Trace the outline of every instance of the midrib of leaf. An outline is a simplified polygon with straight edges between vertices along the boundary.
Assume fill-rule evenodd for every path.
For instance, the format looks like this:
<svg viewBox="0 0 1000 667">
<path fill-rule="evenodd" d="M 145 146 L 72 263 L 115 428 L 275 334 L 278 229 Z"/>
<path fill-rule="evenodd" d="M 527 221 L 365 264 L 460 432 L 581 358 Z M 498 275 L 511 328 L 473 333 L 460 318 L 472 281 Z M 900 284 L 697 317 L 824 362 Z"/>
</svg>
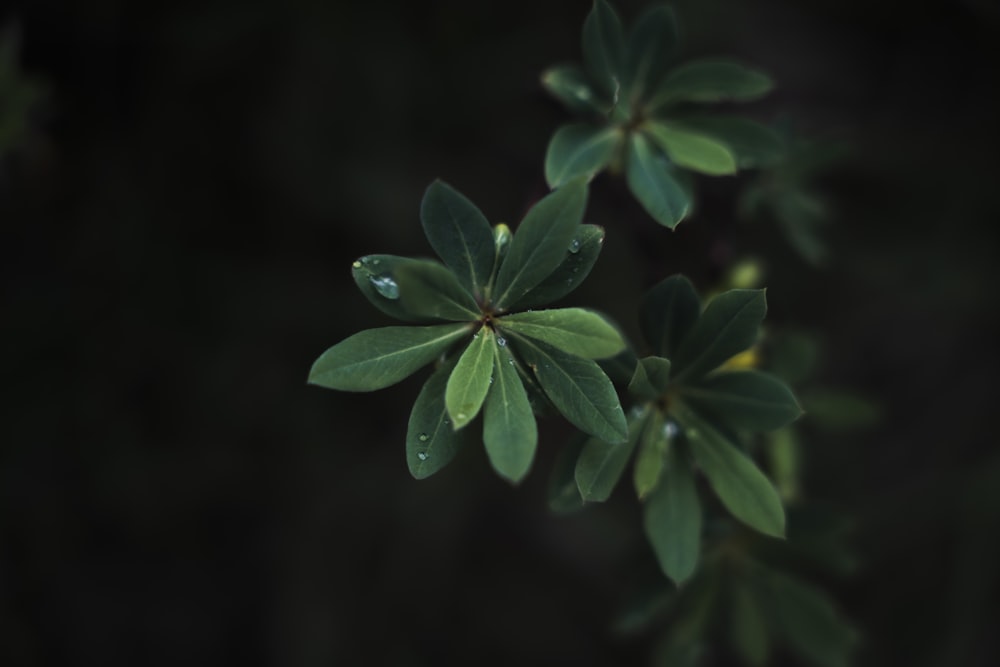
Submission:
<svg viewBox="0 0 1000 667">
<path fill-rule="evenodd" d="M 675 378 L 675 382 L 679 382 L 689 375 L 690 369 L 695 368 L 718 347 L 718 341 L 722 339 L 740 319 L 746 310 L 753 305 L 753 301 L 748 299 L 729 320 L 723 327 L 708 346 L 703 349 L 701 353 L 685 365 Z M 691 335 L 697 333 L 697 322 L 686 337 L 691 340 Z M 708 369 L 701 372 L 703 373 L 712 369 Z"/>
<path fill-rule="evenodd" d="M 779 408 L 784 406 L 775 402 L 756 399 L 752 397 L 740 396 L 733 394 L 699 388 L 694 387 L 690 385 L 684 385 L 677 388 L 680 394 L 687 395 L 696 398 L 701 398 L 723 400 L 728 403 L 732 403 L 755 408 Z"/>
<path fill-rule="evenodd" d="M 394 357 L 411 354 L 414 351 L 429 347 L 435 346 L 444 341 L 451 338 L 457 338 L 466 331 L 470 331 L 472 327 L 470 324 L 456 324 L 452 330 L 438 337 L 413 346 L 396 350 L 392 352 L 373 357 L 370 357 L 355 363 L 342 366 L 341 369 L 353 369 L 358 367 L 377 363 L 391 361 Z"/>
<path fill-rule="evenodd" d="M 445 199 L 443 203 L 448 212 L 449 217 L 452 222 L 452 226 L 455 234 L 458 238 L 462 247 L 467 264 L 469 268 L 472 293 L 474 297 L 476 292 L 481 286 L 481 280 L 477 273 L 475 262 L 468 244 L 466 237 L 457 221 L 458 219 L 456 216 L 449 200 Z"/>
</svg>

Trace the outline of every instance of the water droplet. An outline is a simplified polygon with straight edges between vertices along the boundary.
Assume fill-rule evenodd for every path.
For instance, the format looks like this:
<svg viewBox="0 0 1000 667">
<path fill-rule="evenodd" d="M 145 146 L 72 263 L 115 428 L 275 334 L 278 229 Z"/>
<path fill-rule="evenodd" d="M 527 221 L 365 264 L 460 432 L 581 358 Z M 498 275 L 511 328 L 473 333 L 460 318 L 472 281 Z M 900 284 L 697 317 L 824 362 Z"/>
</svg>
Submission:
<svg viewBox="0 0 1000 667">
<path fill-rule="evenodd" d="M 417 454 L 417 458 L 422 461 L 426 460 L 429 456 L 426 452 L 420 452 Z"/>
<path fill-rule="evenodd" d="M 501 336 L 497 336 L 497 340 L 496 341 L 499 347 L 505 347 L 507 343 L 506 339 L 505 338 Z"/>
<path fill-rule="evenodd" d="M 677 435 L 679 431 L 678 427 L 676 423 L 672 421 L 666 421 L 663 426 L 663 434 L 666 438 L 671 439 Z"/>
<path fill-rule="evenodd" d="M 578 273 L 579 269 L 579 267 L 575 267 L 572 269 L 572 273 Z"/>
<path fill-rule="evenodd" d="M 573 279 L 571 278 L 567 278 L 566 281 L 566 285 L 572 285 L 573 281 Z"/>
<path fill-rule="evenodd" d="M 429 438 L 429 435 L 426 433 L 422 433 L 418 435 L 418 440 L 422 442 L 426 442 Z"/>
<path fill-rule="evenodd" d="M 362 268 L 363 265 L 361 261 L 354 261 L 352 267 L 356 269 Z"/>
<path fill-rule="evenodd" d="M 636 405 L 631 408 L 629 415 L 632 418 L 637 418 L 642 414 L 643 410 L 641 406 Z"/>
<path fill-rule="evenodd" d="M 450 425 L 450 423 L 451 423 L 449 419 L 444 419 L 443 422 L 444 425 Z"/>
<path fill-rule="evenodd" d="M 376 291 L 385 298 L 395 300 L 399 298 L 399 289 L 398 285 L 390 276 L 386 275 L 376 276 L 371 274 L 369 281 Z"/>
<path fill-rule="evenodd" d="M 494 378 L 492 375 L 489 379 L 489 383 L 491 386 L 494 382 Z"/>
<path fill-rule="evenodd" d="M 372 265 L 378 265 L 380 262 L 380 260 L 376 258 L 375 258 L 371 260 Z"/>
<path fill-rule="evenodd" d="M 574 238 L 571 242 L 569 246 L 569 252 L 574 254 L 578 253 L 581 247 L 581 243 L 579 239 Z"/>
<path fill-rule="evenodd" d="M 513 366 L 514 365 L 514 361 L 513 358 L 509 358 L 508 361 L 509 365 Z"/>
</svg>

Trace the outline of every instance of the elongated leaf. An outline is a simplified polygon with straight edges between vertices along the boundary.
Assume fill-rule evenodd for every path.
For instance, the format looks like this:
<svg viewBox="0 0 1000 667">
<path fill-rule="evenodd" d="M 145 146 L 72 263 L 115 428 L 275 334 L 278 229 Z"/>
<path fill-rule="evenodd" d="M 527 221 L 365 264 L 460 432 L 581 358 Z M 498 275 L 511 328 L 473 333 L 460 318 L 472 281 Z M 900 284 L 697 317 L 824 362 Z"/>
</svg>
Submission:
<svg viewBox="0 0 1000 667">
<path fill-rule="evenodd" d="M 415 479 L 423 479 L 435 473 L 452 461 L 460 449 L 467 445 L 470 438 L 470 430 L 455 431 L 451 428 L 450 420 L 445 404 L 445 392 L 448 379 L 454 367 L 455 359 L 448 364 L 443 365 L 434 372 L 423 386 L 413 406 L 409 419 L 406 440 L 406 457 L 409 470 Z"/>
<path fill-rule="evenodd" d="M 516 345 L 515 352 L 520 355 L 531 368 L 544 391 L 551 401 L 566 419 L 582 430 L 608 443 L 621 443 L 626 441 L 628 434 L 626 419 L 613 386 L 602 370 L 592 361 L 569 355 L 548 345 L 516 334 L 513 340 Z"/>
<path fill-rule="evenodd" d="M 850 663 L 850 656 L 858 641 L 858 634 L 835 610 L 828 596 L 817 588 L 776 572 L 770 572 L 768 578 L 770 594 L 769 601 L 773 608 L 772 613 L 775 619 L 775 627 L 795 653 L 810 662 L 827 667 L 847 667 Z"/>
<path fill-rule="evenodd" d="M 713 137 L 725 144 L 737 158 L 737 163 L 740 169 L 772 166 L 784 156 L 785 150 L 784 142 L 780 135 L 766 126 L 748 119 L 723 116 L 683 117 L 675 120 L 689 130 Z"/>
<path fill-rule="evenodd" d="M 710 136 L 689 130 L 680 125 L 660 122 L 653 122 L 645 124 L 644 129 L 676 165 L 710 175 L 733 175 L 737 169 L 736 158 L 729 147 L 721 141 Z"/>
<path fill-rule="evenodd" d="M 593 437 L 586 442 L 577 461 L 575 472 L 575 479 L 582 498 L 588 502 L 602 502 L 608 499 L 620 479 L 643 432 L 647 416 L 645 411 L 628 418 L 628 438 L 626 443 L 608 443 Z"/>
<path fill-rule="evenodd" d="M 748 290 L 738 289 L 722 293 L 711 300 L 680 347 L 673 360 L 674 377 L 676 382 L 686 381 L 699 378 L 738 353 L 750 347 L 756 340 L 759 327 L 766 313 L 766 303 L 765 290 Z"/>
<path fill-rule="evenodd" d="M 621 79 L 620 73 L 623 54 L 623 34 L 621 22 L 614 9 L 604 0 L 596 0 L 584 23 L 582 36 L 583 58 L 585 68 L 598 89 L 606 95 L 616 97 Z"/>
<path fill-rule="evenodd" d="M 701 302 L 691 282 L 684 275 L 676 274 L 660 282 L 644 294 L 640 303 L 639 322 L 643 336 L 657 355 L 673 359 L 677 350 L 686 337 L 697 320 L 701 311 Z"/>
<path fill-rule="evenodd" d="M 672 10 L 665 5 L 654 5 L 647 9 L 637 21 L 630 34 L 626 48 L 624 75 L 630 96 L 634 99 L 641 99 L 650 91 L 665 74 L 678 41 L 676 21 Z"/>
<path fill-rule="evenodd" d="M 785 517 L 780 499 L 774 487 L 752 460 L 692 410 L 678 406 L 675 412 L 691 445 L 692 453 L 716 494 L 729 511 L 739 520 L 762 533 L 777 537 L 784 537 Z"/>
<path fill-rule="evenodd" d="M 555 188 L 575 178 L 582 177 L 590 178 L 605 167 L 611 160 L 623 137 L 622 129 L 612 126 L 597 126 L 586 123 L 578 123 L 560 127 L 553 136 L 548 146 L 544 164 L 545 177 L 550 187 Z"/>
<path fill-rule="evenodd" d="M 611 357 L 626 349 L 626 344 L 619 331 L 600 314 L 581 308 L 561 308 L 517 313 L 498 318 L 497 323 L 502 329 L 512 331 L 550 344 L 567 353 L 589 359 L 595 359 Z"/>
<path fill-rule="evenodd" d="M 638 499 L 643 500 L 658 485 L 665 467 L 665 460 L 673 438 L 676 433 L 676 426 L 671 422 L 665 422 L 663 413 L 657 409 L 652 409 L 640 439 L 633 469 L 633 481 Z"/>
<path fill-rule="evenodd" d="M 541 81 L 546 90 L 566 106 L 569 110 L 580 113 L 591 113 L 606 114 L 610 109 L 611 103 L 595 90 L 583 70 L 575 65 L 566 65 L 550 68 L 542 74 Z"/>
<path fill-rule="evenodd" d="M 587 201 L 587 185 L 583 178 L 567 183 L 545 197 L 529 210 L 514 235 L 506 258 L 501 266 L 496 280 L 494 306 L 498 309 L 502 309 L 516 302 L 559 267 L 579 227 Z"/>
<path fill-rule="evenodd" d="M 489 390 L 493 367 L 493 357 L 492 348 L 496 346 L 493 332 L 488 327 L 483 327 L 474 336 L 472 340 L 459 359 L 448 381 L 445 396 L 445 402 L 454 429 L 458 430 L 473 420 L 480 410 Z"/>
<path fill-rule="evenodd" d="M 570 243 L 563 261 L 552 273 L 513 304 L 511 308 L 527 308 L 551 304 L 576 289 L 590 273 L 602 249 L 605 233 L 602 227 L 583 223 L 578 229 Z"/>
<path fill-rule="evenodd" d="M 802 411 L 789 387 L 773 376 L 757 371 L 751 370 L 713 374 L 693 384 L 681 386 L 680 391 L 686 402 L 700 412 L 716 417 L 732 429 L 740 430 L 763 431 L 773 430 L 789 424 L 801 415 Z"/>
<path fill-rule="evenodd" d="M 397 383 L 432 361 L 457 341 L 471 332 L 468 324 L 446 324 L 424 327 L 388 327 L 366 330 L 353 335 L 330 348 L 317 359 L 310 371 L 308 383 L 328 388 L 349 391 L 374 391 Z"/>
<path fill-rule="evenodd" d="M 638 358 L 633 350 L 630 347 L 612 358 L 598 360 L 599 367 L 615 382 L 621 384 L 627 384 L 631 379 L 634 373 L 635 368 L 638 363 Z"/>
<path fill-rule="evenodd" d="M 537 443 L 537 426 L 526 391 L 514 366 L 515 361 L 506 346 L 493 345 L 494 366 L 493 381 L 485 402 L 483 435 L 485 448 L 491 464 L 496 472 L 513 483 L 518 483 L 528 472 L 534 459 Z"/>
<path fill-rule="evenodd" d="M 557 454 L 547 488 L 548 505 L 551 512 L 558 514 L 568 514 L 583 509 L 584 503 L 575 479 L 575 467 L 581 451 L 588 438 L 585 434 L 579 433 Z"/>
<path fill-rule="evenodd" d="M 453 272 L 437 262 L 424 260 L 405 263 L 397 267 L 392 274 L 396 283 L 400 302 L 406 311 L 420 317 L 469 322 L 480 317 L 480 309 L 471 295 L 458 281 Z"/>
<path fill-rule="evenodd" d="M 701 510 L 691 468 L 673 447 L 670 453 L 670 459 L 661 482 L 651 493 L 646 501 L 644 515 L 644 527 L 663 572 L 679 586 L 694 574 L 699 559 L 701 536 Z"/>
<path fill-rule="evenodd" d="M 765 615 L 755 595 L 752 587 L 745 582 L 736 581 L 732 587 L 731 622 L 733 643 L 745 661 L 753 667 L 758 667 L 766 664 L 769 652 L 769 637 L 764 621 Z"/>
<path fill-rule="evenodd" d="M 461 284 L 474 296 L 481 296 L 481 289 L 488 281 L 494 260 L 495 248 L 492 230 L 486 218 L 474 204 L 463 195 L 439 179 L 429 186 L 422 201 L 420 215 L 424 232 L 431 245 L 447 266 L 452 269 Z"/>
<path fill-rule="evenodd" d="M 632 133 L 630 140 L 626 168 L 626 179 L 629 189 L 648 213 L 659 223 L 673 229 L 687 214 L 690 208 L 690 199 L 679 182 L 673 177 L 665 163 L 659 160 L 650 144 L 641 133 Z"/>
<path fill-rule="evenodd" d="M 496 276 L 501 265 L 505 259 L 513 236 L 511 231 L 505 223 L 499 223 L 493 227 L 495 252 L 493 269 L 490 276 L 489 285 L 489 290 L 495 282 Z"/>
<path fill-rule="evenodd" d="M 405 321 L 423 321 L 428 319 L 409 312 L 400 301 L 398 284 L 393 274 L 397 269 L 422 261 L 393 255 L 377 254 L 363 257 L 354 262 L 352 269 L 352 277 L 362 294 L 381 311 L 397 319 Z"/>
<path fill-rule="evenodd" d="M 670 380 L 670 372 L 671 364 L 669 360 L 658 357 L 652 356 L 641 359 L 636 365 L 635 370 L 629 385 L 629 391 L 640 400 L 651 401 L 656 399 L 667 390 Z"/>
<path fill-rule="evenodd" d="M 657 91 L 651 107 L 657 109 L 681 102 L 713 102 L 726 100 L 745 101 L 759 98 L 772 90 L 774 85 L 772 80 L 764 73 L 733 61 L 717 59 L 707 59 L 686 63 L 672 70 L 657 87 Z"/>
</svg>

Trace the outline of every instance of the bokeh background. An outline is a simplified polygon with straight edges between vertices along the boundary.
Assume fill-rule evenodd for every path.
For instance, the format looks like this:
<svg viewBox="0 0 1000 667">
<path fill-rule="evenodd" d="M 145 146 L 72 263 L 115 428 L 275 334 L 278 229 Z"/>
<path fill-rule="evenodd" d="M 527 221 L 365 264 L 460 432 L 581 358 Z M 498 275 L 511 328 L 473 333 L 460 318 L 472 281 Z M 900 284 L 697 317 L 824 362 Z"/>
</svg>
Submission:
<svg viewBox="0 0 1000 667">
<path fill-rule="evenodd" d="M 0 662 L 5 665 L 643 665 L 650 639 L 613 633 L 613 619 L 639 571 L 652 563 L 627 483 L 609 504 L 570 518 L 546 512 L 546 477 L 568 430 L 557 418 L 543 422 L 541 454 L 529 479 L 515 490 L 492 474 L 480 449 L 469 449 L 435 478 L 417 483 L 407 472 L 403 451 L 406 418 L 422 376 L 372 395 L 339 394 L 304 385 L 309 365 L 327 346 L 360 329 L 390 323 L 357 293 L 348 273 L 352 259 L 371 252 L 427 255 L 417 216 L 422 189 L 439 176 L 466 193 L 493 220 L 514 223 L 545 190 L 541 167 L 548 136 L 569 115 L 543 94 L 537 76 L 547 65 L 579 59 L 579 30 L 590 2 L 337 2 L 254 0 L 151 4 L 109 0 L 76 3 L 36 0 L 0 10 L 0 25 L 17 28 L 21 77 L 39 85 L 26 128 L 0 157 L 0 322 L 4 399 L 0 404 Z M 997 298 L 1000 11 L 988 0 L 930 3 L 764 0 L 675 2 L 685 36 L 684 57 L 731 53 L 772 73 L 780 87 L 747 110 L 763 120 L 783 118 L 802 136 L 851 149 L 817 184 L 832 212 L 829 265 L 816 269 L 794 252 L 776 225 L 736 221 L 733 194 L 744 181 L 704 182 L 698 214 L 672 234 L 645 218 L 618 181 L 598 178 L 587 219 L 609 229 L 604 255 L 588 281 L 567 303 L 600 306 L 631 328 L 640 290 L 679 270 L 708 291 L 741 256 L 761 257 L 767 277 L 770 325 L 813 332 L 826 352 L 816 382 L 853 390 L 879 403 L 882 420 L 864 431 L 807 439 L 804 496 L 850 517 L 859 567 L 852 577 L 822 582 L 863 634 L 857 665 L 995 665 L 1000 658 L 1000 456 L 995 433 L 998 324 Z M 645 3 L 621 0 L 618 9 L 632 19 Z"/>
</svg>

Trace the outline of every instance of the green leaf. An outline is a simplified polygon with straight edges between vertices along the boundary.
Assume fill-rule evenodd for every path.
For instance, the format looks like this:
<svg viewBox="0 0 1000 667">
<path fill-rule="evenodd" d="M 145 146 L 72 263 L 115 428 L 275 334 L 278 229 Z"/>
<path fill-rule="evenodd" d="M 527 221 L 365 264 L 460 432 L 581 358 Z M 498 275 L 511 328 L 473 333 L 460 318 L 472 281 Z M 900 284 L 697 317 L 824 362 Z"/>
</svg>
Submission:
<svg viewBox="0 0 1000 667">
<path fill-rule="evenodd" d="M 583 223 L 579 228 L 571 241 L 561 264 L 546 278 L 511 305 L 516 308 L 529 308 L 549 304 L 567 295 L 579 286 L 591 271 L 602 249 L 605 233 L 602 227 Z"/>
<path fill-rule="evenodd" d="M 497 338 L 497 345 L 492 345 L 494 361 L 493 380 L 485 401 L 483 438 L 486 451 L 494 470 L 503 477 L 514 483 L 518 482 L 528 473 L 535 455 L 537 440 L 537 426 L 526 391 L 514 366 L 515 362 L 506 346 L 501 346 Z"/>
<path fill-rule="evenodd" d="M 645 504 L 644 517 L 644 527 L 663 572 L 679 586 L 691 577 L 697 566 L 700 550 L 702 515 L 692 472 L 689 465 L 680 455 L 676 447 L 671 447 L 669 462 L 662 480 L 649 496 Z"/>
<path fill-rule="evenodd" d="M 577 123 L 560 127 L 553 136 L 548 146 L 544 164 L 545 177 L 550 187 L 555 188 L 577 177 L 591 178 L 611 161 L 623 137 L 621 129 L 613 126 L 595 126 L 588 123 Z"/>
<path fill-rule="evenodd" d="M 731 175 L 737 171 L 736 158 L 726 144 L 710 136 L 687 130 L 683 126 L 658 122 L 649 122 L 643 128 L 676 165 L 710 175 Z"/>
<path fill-rule="evenodd" d="M 397 269 L 422 261 L 393 255 L 377 254 L 363 257 L 354 262 L 352 269 L 352 277 L 362 294 L 381 311 L 397 319 L 405 321 L 420 321 L 426 319 L 409 312 L 399 300 L 399 288 L 393 274 Z"/>
<path fill-rule="evenodd" d="M 516 343 L 515 352 L 520 355 L 531 368 L 543 390 L 562 415 L 580 429 L 609 443 L 625 442 L 629 434 L 625 417 L 613 386 L 608 378 L 596 363 L 563 352 L 546 344 L 517 335 L 513 338 Z"/>
<path fill-rule="evenodd" d="M 802 411 L 789 387 L 773 376 L 754 370 L 716 373 L 705 378 L 695 384 L 682 386 L 679 391 L 687 403 L 700 412 L 709 414 L 717 418 L 728 427 L 736 430 L 763 431 L 775 430 L 792 422 L 801 415 Z"/>
<path fill-rule="evenodd" d="M 413 477 L 417 479 L 424 479 L 435 473 L 451 462 L 461 448 L 467 444 L 469 437 L 469 430 L 456 431 L 450 427 L 450 421 L 445 404 L 445 394 L 447 382 L 454 366 L 454 359 L 452 362 L 441 366 L 431 375 L 421 390 L 413 406 L 409 419 L 406 440 L 406 455 L 408 467 Z"/>
<path fill-rule="evenodd" d="M 423 366 L 433 361 L 459 339 L 470 334 L 469 324 L 445 324 L 425 327 L 394 326 L 367 330 L 353 335 L 328 349 L 316 360 L 310 371 L 308 382 L 318 386 L 347 391 L 374 391 L 394 384 L 404 379 Z"/>
<path fill-rule="evenodd" d="M 584 503 L 575 479 L 575 467 L 581 451 L 588 438 L 583 434 L 578 434 L 557 454 L 548 485 L 548 505 L 551 512 L 558 514 L 568 514 L 583 509 Z"/>
<path fill-rule="evenodd" d="M 756 340 L 759 327 L 766 313 L 766 303 L 765 290 L 736 289 L 722 293 L 711 300 L 681 345 L 673 359 L 673 364 L 675 383 L 685 379 L 695 379 L 714 369 L 733 356 L 751 346 Z"/>
<path fill-rule="evenodd" d="M 406 311 L 420 317 L 435 318 L 447 320 L 468 322 L 480 318 L 480 310 L 474 299 L 460 284 L 452 271 L 437 262 L 425 260 L 402 263 L 392 273 L 396 283 L 400 302 Z"/>
<path fill-rule="evenodd" d="M 773 608 L 776 628 L 796 654 L 809 661 L 825 667 L 847 667 L 850 663 L 850 656 L 858 641 L 857 632 L 837 613 L 826 594 L 817 588 L 776 572 L 770 572 L 768 576 L 769 601 Z"/>
<path fill-rule="evenodd" d="M 445 396 L 446 407 L 453 422 L 452 426 L 456 431 L 474 419 L 479 412 L 488 392 L 493 368 L 493 356 L 492 351 L 495 341 L 493 332 L 485 325 L 475 335 L 459 359 L 448 381 Z"/>
<path fill-rule="evenodd" d="M 666 164 L 658 159 L 649 143 L 641 133 L 632 133 L 630 140 L 626 168 L 626 179 L 629 189 L 648 213 L 659 223 L 673 229 L 688 213 L 690 206 L 690 199 L 679 182 L 672 176 Z"/>
<path fill-rule="evenodd" d="M 653 409 L 648 419 L 639 442 L 638 449 L 633 469 L 633 481 L 637 496 L 642 501 L 658 484 L 665 466 L 665 459 L 672 437 L 670 429 L 664 429 L 664 414 L 657 409 Z M 671 427 L 676 430 L 676 425 Z"/>
<path fill-rule="evenodd" d="M 559 267 L 579 227 L 586 205 L 588 192 L 586 183 L 582 178 L 565 184 L 545 197 L 529 210 L 513 237 L 506 258 L 501 266 L 496 280 L 494 306 L 499 310 L 516 302 Z"/>
<path fill-rule="evenodd" d="M 611 5 L 604 0 L 596 0 L 584 23 L 582 37 L 583 59 L 586 70 L 600 91 L 609 96 L 616 97 L 621 79 L 620 72 L 623 54 L 623 34 L 621 22 Z"/>
<path fill-rule="evenodd" d="M 645 293 L 640 303 L 639 322 L 643 336 L 657 355 L 673 359 L 677 350 L 695 324 L 701 312 L 701 302 L 691 282 L 684 275 L 676 274 L 662 281 Z"/>
<path fill-rule="evenodd" d="M 758 98 L 771 91 L 774 86 L 773 81 L 764 73 L 732 61 L 716 59 L 694 61 L 683 64 L 670 72 L 657 87 L 657 92 L 650 106 L 653 110 L 681 102 L 714 102 L 727 100 L 738 101 L 746 101 Z"/>
<path fill-rule="evenodd" d="M 607 443 L 598 438 L 590 438 L 582 449 L 575 468 L 575 479 L 582 498 L 587 502 L 602 502 L 607 500 L 623 474 L 637 442 L 641 436 L 647 413 L 643 412 L 628 419 L 628 439 L 626 443 Z"/>
<path fill-rule="evenodd" d="M 425 235 L 435 251 L 454 273 L 462 285 L 474 296 L 482 296 L 481 289 L 487 284 L 494 261 L 495 249 L 493 232 L 486 218 L 470 200 L 447 184 L 438 179 L 428 187 L 421 204 L 420 216 Z"/>
<path fill-rule="evenodd" d="M 747 583 L 736 580 L 732 586 L 731 624 L 733 643 L 745 661 L 753 667 L 759 667 L 766 664 L 769 652 L 769 637 L 764 621 L 764 613 L 751 587 Z"/>
<path fill-rule="evenodd" d="M 784 157 L 785 149 L 784 141 L 778 133 L 759 123 L 744 118 L 720 116 L 688 117 L 679 118 L 675 120 L 689 130 L 713 137 L 727 146 L 736 157 L 740 169 L 772 166 Z"/>
<path fill-rule="evenodd" d="M 529 311 L 507 315 L 497 319 L 498 326 L 503 330 L 515 332 L 550 344 L 567 353 L 589 359 L 610 358 L 626 348 L 626 344 L 618 330 L 601 315 L 595 312 L 580 308 L 564 308 L 535 311 Z"/>
<path fill-rule="evenodd" d="M 777 537 L 784 537 L 785 518 L 780 499 L 774 487 L 753 461 L 708 423 L 694 412 L 675 403 L 677 416 L 691 445 L 691 450 L 695 460 L 724 506 L 739 520 L 762 533 Z"/>
<path fill-rule="evenodd" d="M 570 110 L 579 113 L 595 113 L 606 114 L 610 109 L 610 103 L 599 95 L 594 89 L 584 73 L 579 67 L 572 65 L 552 67 L 543 73 L 541 79 L 543 85 L 550 93 Z"/>
<path fill-rule="evenodd" d="M 666 391 L 669 385 L 671 364 L 669 360 L 652 356 L 644 358 L 638 362 L 628 388 L 631 393 L 641 400 L 649 401 L 654 400 Z"/>
<path fill-rule="evenodd" d="M 667 5 L 654 5 L 647 9 L 635 24 L 630 34 L 626 48 L 624 73 L 627 80 L 626 84 L 633 99 L 642 99 L 666 73 L 670 58 L 676 47 L 678 41 L 677 28 L 673 12 Z"/>
</svg>

